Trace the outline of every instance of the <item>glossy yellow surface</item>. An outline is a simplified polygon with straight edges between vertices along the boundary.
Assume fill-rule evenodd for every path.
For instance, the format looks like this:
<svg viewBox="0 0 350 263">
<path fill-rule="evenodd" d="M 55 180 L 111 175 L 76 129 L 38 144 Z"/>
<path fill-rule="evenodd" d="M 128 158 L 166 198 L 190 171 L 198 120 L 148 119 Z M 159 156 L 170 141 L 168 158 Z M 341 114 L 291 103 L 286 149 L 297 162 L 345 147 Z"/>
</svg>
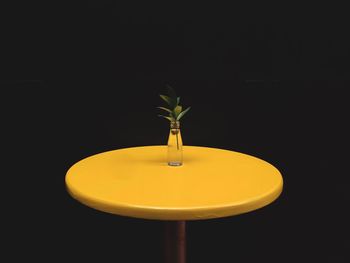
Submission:
<svg viewBox="0 0 350 263">
<path fill-rule="evenodd" d="M 148 219 L 171 220 L 194 220 L 214 218 L 236 215 L 260 208 L 274 201 L 282 192 L 283 180 L 281 174 L 274 166 L 258 158 L 236 152 L 213 148 L 189 146 L 183 146 L 184 165 L 177 167 L 171 167 L 166 164 L 167 152 L 166 146 L 146 146 L 140 147 L 128 148 L 105 152 L 84 159 L 78 162 L 69 169 L 66 176 L 66 185 L 69 192 L 73 197 L 86 205 L 99 210 L 119 215 Z"/>
</svg>

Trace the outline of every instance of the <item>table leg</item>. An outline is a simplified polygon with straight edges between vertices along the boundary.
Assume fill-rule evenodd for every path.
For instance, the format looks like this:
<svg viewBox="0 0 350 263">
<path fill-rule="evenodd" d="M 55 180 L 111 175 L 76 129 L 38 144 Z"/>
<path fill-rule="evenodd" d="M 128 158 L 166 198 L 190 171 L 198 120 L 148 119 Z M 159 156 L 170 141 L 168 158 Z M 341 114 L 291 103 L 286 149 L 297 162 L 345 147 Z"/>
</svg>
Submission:
<svg viewBox="0 0 350 263">
<path fill-rule="evenodd" d="M 165 263 L 186 263 L 186 221 L 166 221 L 165 224 Z"/>
</svg>

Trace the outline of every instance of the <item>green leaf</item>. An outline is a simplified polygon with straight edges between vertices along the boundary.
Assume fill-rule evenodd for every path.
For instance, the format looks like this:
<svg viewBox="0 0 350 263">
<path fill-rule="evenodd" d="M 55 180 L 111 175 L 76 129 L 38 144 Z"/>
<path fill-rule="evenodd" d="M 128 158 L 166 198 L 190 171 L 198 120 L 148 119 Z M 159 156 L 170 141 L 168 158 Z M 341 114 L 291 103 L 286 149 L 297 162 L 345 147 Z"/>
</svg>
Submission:
<svg viewBox="0 0 350 263">
<path fill-rule="evenodd" d="M 180 99 L 180 97 L 177 97 L 177 105 L 179 105 Z"/>
<path fill-rule="evenodd" d="M 174 109 L 176 106 L 176 101 L 168 96 L 164 95 L 160 95 L 160 97 L 172 108 L 170 109 Z"/>
<path fill-rule="evenodd" d="M 168 93 L 169 96 L 174 100 L 175 100 L 177 96 L 176 97 L 176 93 L 175 91 L 171 86 L 167 84 L 166 86 Z"/>
<path fill-rule="evenodd" d="M 169 109 L 164 107 L 156 107 L 165 111 L 166 111 L 171 114 L 172 112 L 173 111 Z"/>
<path fill-rule="evenodd" d="M 177 116 L 177 120 L 179 120 L 189 111 L 191 107 L 188 107 L 187 109 L 183 111 Z"/>
<path fill-rule="evenodd" d="M 171 105 L 171 98 L 168 96 L 164 95 L 160 95 L 160 96 L 164 101 L 170 105 Z"/>
<path fill-rule="evenodd" d="M 180 105 L 176 106 L 174 110 L 174 114 L 173 114 L 176 119 L 177 119 L 177 118 L 181 112 L 182 110 L 182 106 L 178 106 Z"/>
<path fill-rule="evenodd" d="M 168 116 L 159 115 L 157 116 L 165 118 L 172 122 L 175 120 L 173 118 Z"/>
</svg>

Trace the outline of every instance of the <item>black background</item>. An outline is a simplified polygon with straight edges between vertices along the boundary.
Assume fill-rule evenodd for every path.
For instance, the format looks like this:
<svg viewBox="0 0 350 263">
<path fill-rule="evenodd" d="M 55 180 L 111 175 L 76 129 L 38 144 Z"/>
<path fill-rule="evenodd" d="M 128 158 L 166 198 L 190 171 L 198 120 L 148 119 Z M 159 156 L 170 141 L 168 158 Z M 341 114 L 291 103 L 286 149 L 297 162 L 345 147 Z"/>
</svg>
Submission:
<svg viewBox="0 0 350 263">
<path fill-rule="evenodd" d="M 64 177 L 69 167 L 84 157 L 108 150 L 132 146 L 166 144 L 169 126 L 166 121 L 157 117 L 160 98 L 166 83 L 172 85 L 182 97 L 183 106 L 193 106 L 182 122 L 183 144 L 223 148 L 254 155 L 274 164 L 283 173 L 285 188 L 279 199 L 265 208 L 235 217 L 188 222 L 188 262 L 350 262 L 348 171 L 349 99 L 347 92 L 349 85 L 349 39 L 346 14 L 341 7 L 325 6 L 277 6 L 238 4 L 232 6 L 167 3 L 137 3 L 123 4 L 112 1 L 88 1 L 83 5 L 35 3 L 3 7 L 2 87 L 1 91 L 3 150 L 6 156 L 2 178 L 2 191 L 5 250 L 14 260 L 22 256 L 38 262 L 65 261 L 120 262 L 162 262 L 162 222 L 121 217 L 96 211 L 76 202 L 65 192 Z"/>
</svg>

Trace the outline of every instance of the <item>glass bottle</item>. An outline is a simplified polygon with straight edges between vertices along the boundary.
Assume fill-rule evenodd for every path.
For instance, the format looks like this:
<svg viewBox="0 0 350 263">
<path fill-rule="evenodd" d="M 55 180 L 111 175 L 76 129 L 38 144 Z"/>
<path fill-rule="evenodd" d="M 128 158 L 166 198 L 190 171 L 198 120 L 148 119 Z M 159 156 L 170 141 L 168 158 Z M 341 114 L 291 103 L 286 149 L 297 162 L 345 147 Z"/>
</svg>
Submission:
<svg viewBox="0 0 350 263">
<path fill-rule="evenodd" d="M 183 146 L 182 141 L 180 129 L 180 123 L 181 122 L 177 121 L 175 122 L 171 122 L 170 125 L 170 131 L 168 141 L 168 156 L 167 154 L 168 160 L 168 165 L 173 166 L 181 166 L 183 161 L 183 157 L 182 146 Z"/>
</svg>

